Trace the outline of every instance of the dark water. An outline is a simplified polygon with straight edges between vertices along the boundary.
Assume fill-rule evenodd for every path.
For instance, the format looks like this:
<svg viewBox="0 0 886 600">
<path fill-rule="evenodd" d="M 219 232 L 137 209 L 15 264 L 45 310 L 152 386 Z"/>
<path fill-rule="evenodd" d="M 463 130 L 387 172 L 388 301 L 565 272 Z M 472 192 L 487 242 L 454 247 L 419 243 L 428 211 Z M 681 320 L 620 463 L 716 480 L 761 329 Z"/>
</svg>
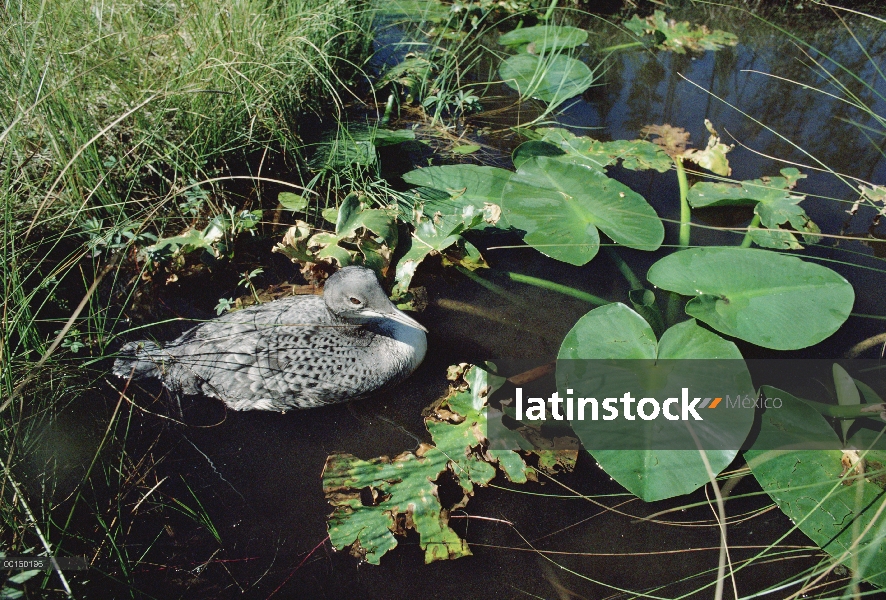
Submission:
<svg viewBox="0 0 886 600">
<path fill-rule="evenodd" d="M 719 533 L 708 506 L 689 508 L 662 517 L 667 523 L 640 522 L 635 519 L 669 508 L 705 501 L 705 494 L 647 505 L 625 493 L 582 452 L 576 472 L 518 487 L 498 477 L 491 488 L 480 489 L 450 525 L 470 543 L 474 557 L 425 565 L 416 535 L 409 535 L 375 567 L 330 548 L 324 519 L 331 511 L 322 494 L 320 475 L 328 454 L 345 451 L 366 459 L 411 450 L 427 436 L 419 413 L 446 390 L 447 365 L 503 357 L 545 362 L 553 359 L 566 332 L 591 307 L 578 300 L 510 282 L 504 273 L 513 271 L 553 280 L 614 300 L 625 301 L 624 280 L 603 254 L 583 268 L 567 267 L 528 249 L 497 249 L 520 243 L 517 235 L 472 236 L 493 268 L 480 274 L 518 296 L 518 303 L 495 295 L 451 269 L 424 266 L 414 282 L 428 289 L 430 306 L 417 317 L 430 329 L 428 359 L 409 381 L 384 395 L 363 402 L 289 414 L 226 412 L 216 400 L 193 398 L 182 405 L 183 427 L 163 417 L 179 417 L 158 387 L 133 390 L 135 399 L 154 415 L 121 404 L 122 418 L 110 447 L 126 450 L 120 465 L 103 465 L 103 475 L 89 492 L 119 547 L 104 550 L 100 559 L 84 585 L 88 597 L 227 598 L 629 598 L 645 591 L 656 597 L 674 598 L 712 582 L 718 559 Z M 702 120 L 709 118 L 727 141 L 740 143 L 729 156 L 736 181 L 774 174 L 789 164 L 826 165 L 835 172 L 874 182 L 886 182 L 882 132 L 863 135 L 853 122 L 870 125 L 872 119 L 832 98 L 758 73 L 770 73 L 835 92 L 796 47 L 756 23 L 738 28 L 743 45 L 694 56 L 629 50 L 613 57 L 603 86 L 593 88 L 560 115 L 559 123 L 604 139 L 635 139 L 644 124 L 667 123 L 688 129 L 697 148 L 708 139 Z M 851 221 L 845 211 L 858 194 L 836 176 L 800 167 L 808 176 L 797 189 L 809 195 L 804 207 L 825 233 L 865 237 L 886 235 L 886 228 L 870 229 L 872 212 L 864 209 Z M 886 315 L 882 251 L 860 241 L 826 241 L 806 254 L 850 263 L 827 263 L 854 283 L 857 313 Z M 118 399 L 96 390 L 66 410 L 62 422 L 72 424 L 52 440 L 76 482 Z M 729 503 L 731 559 L 737 565 L 789 530 L 791 522 L 775 508 L 743 519 L 771 504 L 764 494 Z M 758 560 L 736 575 L 738 591 L 745 596 L 816 565 L 823 557 L 802 534 L 794 533 L 782 541 L 782 560 Z M 848 34 L 833 22 L 807 35 L 807 39 L 886 94 L 886 86 Z M 675 174 L 616 172 L 616 176 L 647 198 L 664 218 L 678 219 L 678 194 Z M 837 334 L 817 347 L 783 356 L 835 357 L 859 341 L 883 330 L 877 321 L 852 317 Z M 746 226 L 751 211 L 695 213 L 696 223 L 713 226 Z M 874 60 L 884 65 L 886 32 L 856 30 Z M 735 244 L 736 236 L 713 229 L 693 228 L 693 244 Z M 629 250 L 622 253 L 640 276 L 664 251 L 653 255 Z M 849 78 L 845 81 L 877 114 L 886 114 L 886 103 Z M 125 496 L 107 498 L 122 472 L 127 478 Z M 745 478 L 732 495 L 761 491 L 752 478 Z M 504 127 L 507 118 L 479 116 L 475 123 Z M 219 296 L 191 299 L 208 311 Z M 77 513 L 74 518 L 95 527 L 92 515 Z M 85 534 L 87 541 L 104 539 L 98 528 Z M 676 226 L 669 225 L 667 243 L 676 243 Z M 742 343 L 747 355 L 770 355 Z M 713 597 L 710 587 L 692 597 Z M 77 539 L 67 543 L 76 552 Z"/>
</svg>

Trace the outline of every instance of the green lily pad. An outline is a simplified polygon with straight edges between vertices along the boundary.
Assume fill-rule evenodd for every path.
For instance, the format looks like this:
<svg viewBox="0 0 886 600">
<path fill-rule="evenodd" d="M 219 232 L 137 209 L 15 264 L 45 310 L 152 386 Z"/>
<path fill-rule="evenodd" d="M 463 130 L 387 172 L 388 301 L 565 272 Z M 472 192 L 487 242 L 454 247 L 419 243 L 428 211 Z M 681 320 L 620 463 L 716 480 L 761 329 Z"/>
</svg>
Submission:
<svg viewBox="0 0 886 600">
<path fill-rule="evenodd" d="M 323 473 L 323 490 L 334 511 L 329 519 L 328 528 L 331 543 L 338 550 L 350 547 L 351 553 L 373 564 L 379 564 L 381 557 L 397 545 L 396 535 L 404 535 L 407 529 L 413 529 L 419 534 L 419 546 L 425 551 L 425 563 L 471 555 L 470 547 L 448 526 L 449 512 L 441 506 L 435 483 L 446 470 L 461 487 L 465 497 L 457 504 L 464 507 L 477 485 L 486 486 L 497 473 L 496 465 L 513 482 L 522 483 L 535 476 L 532 468 L 527 466 L 516 452 L 509 450 L 475 451 L 489 442 L 485 437 L 487 412 L 486 399 L 494 384 L 486 372 L 471 366 L 463 376 L 470 386 L 465 391 L 454 391 L 425 422 L 434 444 L 424 444 L 414 453 L 406 452 L 392 459 L 385 457 L 363 460 L 349 454 L 335 454 L 328 457 Z"/>
<path fill-rule="evenodd" d="M 464 144 L 455 146 L 451 150 L 452 154 L 462 155 L 466 155 L 471 154 L 480 150 L 482 146 L 475 144 Z"/>
<path fill-rule="evenodd" d="M 530 140 L 519 145 L 512 153 L 512 161 L 515 167 L 519 169 L 522 164 L 531 159 L 540 156 L 555 157 L 563 157 L 567 154 L 555 145 L 546 141 L 534 140 Z"/>
<path fill-rule="evenodd" d="M 278 195 L 278 202 L 286 209 L 295 212 L 302 212 L 308 207 L 308 200 L 300 195 L 288 192 L 280 192 Z"/>
<path fill-rule="evenodd" d="M 652 266 L 646 277 L 651 283 L 663 289 L 694 297 L 686 306 L 687 313 L 721 332 L 767 348 L 782 350 L 799 349 L 813 345 L 829 337 L 846 321 L 854 303 L 854 289 L 844 278 L 828 268 L 792 257 L 763 250 L 713 247 L 684 250 L 665 257 Z"/>
<path fill-rule="evenodd" d="M 522 164 L 516 173 L 512 175 L 503 190 L 502 210 L 508 222 L 513 226 L 526 232 L 524 241 L 548 256 L 578 266 L 585 264 L 597 254 L 600 242 L 598 228 L 619 244 L 642 250 L 657 250 L 664 239 L 664 228 L 656 213 L 644 198 L 626 186 L 595 171 L 548 157 L 536 157 Z"/>
<path fill-rule="evenodd" d="M 520 28 L 501 35 L 498 40 L 501 45 L 510 46 L 525 47 L 534 54 L 542 54 L 548 51 L 573 48 L 579 46 L 588 39 L 588 31 L 568 26 L 542 25 L 539 26 Z"/>
<path fill-rule="evenodd" d="M 498 205 L 501 201 L 502 191 L 512 173 L 502 168 L 464 164 L 414 169 L 404 174 L 402 179 L 411 184 L 431 188 L 447 192 L 453 200 L 457 200 L 459 204 L 468 203 L 480 208 L 486 203 Z"/>
<path fill-rule="evenodd" d="M 620 161 L 624 168 L 637 171 L 651 169 L 664 173 L 673 167 L 673 161 L 659 145 L 645 140 L 617 140 L 609 142 L 602 142 L 586 136 L 577 136 L 563 128 L 539 128 L 530 135 L 538 136 L 536 140 L 528 142 L 518 147 L 515 153 L 519 152 L 528 159 L 532 155 L 554 155 L 551 149 L 542 144 L 553 145 L 565 154 L 560 160 L 601 170 Z"/>
<path fill-rule="evenodd" d="M 830 447 L 839 447 L 839 441 L 832 428 L 817 411 L 799 399 L 781 390 L 764 386 L 762 390 L 767 397 L 782 398 L 782 408 L 765 410 L 758 439 L 745 456 L 751 471 L 762 487 L 798 528 L 824 550 L 871 583 L 886 589 L 886 542 L 882 515 L 872 524 L 876 512 L 886 500 L 886 491 L 862 478 L 851 476 L 842 481 L 844 453 L 839 450 L 772 450 L 772 448 L 789 447 L 792 439 L 807 443 L 812 439 L 829 440 Z"/>
<path fill-rule="evenodd" d="M 614 303 L 592 310 L 581 318 L 567 335 L 558 354 L 557 379 L 561 397 L 567 387 L 586 397 L 620 397 L 628 390 L 637 398 L 649 397 L 662 399 L 679 395 L 681 387 L 688 387 L 696 395 L 754 394 L 754 387 L 738 348 L 732 343 L 701 327 L 693 320 L 678 324 L 665 331 L 658 342 L 651 327 L 640 315 L 621 303 Z M 586 420 L 571 420 L 573 430 L 602 468 L 624 487 L 645 501 L 654 501 L 689 493 L 708 482 L 709 476 L 698 450 L 671 449 L 667 447 L 691 447 L 693 443 L 684 421 L 642 420 Z M 703 412 L 703 421 L 690 421 L 714 472 L 719 472 L 735 458 L 753 423 L 753 410 L 721 409 Z M 589 382 L 606 382 L 589 388 Z"/>
<path fill-rule="evenodd" d="M 781 169 L 782 177 L 769 177 L 741 182 L 737 184 L 705 182 L 697 183 L 690 188 L 688 196 L 689 202 L 694 208 L 733 205 L 755 205 L 755 214 L 759 215 L 763 228 L 751 228 L 750 233 L 751 237 L 759 246 L 778 249 L 803 249 L 792 232 L 781 228 L 782 224 L 788 224 L 796 230 L 802 233 L 808 244 L 817 240 L 818 227 L 798 204 L 805 199 L 805 195 L 797 195 L 789 193 L 798 180 L 805 177 L 795 168 Z"/>
<path fill-rule="evenodd" d="M 597 76 L 586 64 L 578 60 L 559 54 L 552 56 L 539 56 L 528 54 L 520 54 L 507 58 L 502 64 L 499 71 L 501 79 L 510 87 L 518 92 L 522 98 L 536 98 L 545 102 L 554 107 L 566 100 L 582 93 L 592 86 Z"/>
</svg>

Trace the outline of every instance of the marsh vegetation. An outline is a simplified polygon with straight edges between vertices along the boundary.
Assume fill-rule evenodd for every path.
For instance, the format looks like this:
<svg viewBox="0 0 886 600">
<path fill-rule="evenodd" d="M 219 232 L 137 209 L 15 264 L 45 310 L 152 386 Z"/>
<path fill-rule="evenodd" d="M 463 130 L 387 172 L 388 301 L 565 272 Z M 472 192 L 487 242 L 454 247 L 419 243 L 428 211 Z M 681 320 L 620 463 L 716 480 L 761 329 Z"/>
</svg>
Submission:
<svg viewBox="0 0 886 600">
<path fill-rule="evenodd" d="M 571 3 L 403 1 L 374 6 L 351 0 L 199 2 L 18 3 L 5 8 L 0 56 L 3 277 L 0 552 L 87 556 L 89 572 L 23 572 L 3 584 L 1 597 L 300 597 L 404 594 L 479 597 L 862 597 L 881 593 L 886 581 L 883 416 L 884 381 L 875 359 L 883 357 L 886 183 L 886 38 L 883 15 L 820 5 L 763 12 L 743 6 L 621 7 L 605 16 Z M 296 291 L 311 292 L 336 267 L 359 263 L 377 271 L 401 308 L 420 311 L 432 349 L 424 366 L 405 384 L 372 400 L 295 414 L 233 413 L 208 398 L 175 398 L 160 388 L 108 376 L 116 351 L 132 339 L 171 340 L 195 322 Z M 611 450 L 594 423 L 550 430 L 517 420 L 506 396 L 520 372 L 552 361 L 725 359 L 740 364 L 744 395 L 783 398 L 790 407 L 727 424 L 734 448 L 724 450 Z M 748 374 L 745 361 L 822 360 L 809 386 L 783 390 Z M 782 436 L 814 436 L 830 449 L 766 455 Z M 831 364 L 844 357 L 869 359 L 863 376 Z M 493 420 L 513 447 L 493 448 L 486 428 Z M 724 435 L 714 418 L 700 438 Z M 814 12 L 817 25 L 803 27 L 800 9 Z M 570 375 L 558 367 L 546 373 L 565 385 Z"/>
</svg>

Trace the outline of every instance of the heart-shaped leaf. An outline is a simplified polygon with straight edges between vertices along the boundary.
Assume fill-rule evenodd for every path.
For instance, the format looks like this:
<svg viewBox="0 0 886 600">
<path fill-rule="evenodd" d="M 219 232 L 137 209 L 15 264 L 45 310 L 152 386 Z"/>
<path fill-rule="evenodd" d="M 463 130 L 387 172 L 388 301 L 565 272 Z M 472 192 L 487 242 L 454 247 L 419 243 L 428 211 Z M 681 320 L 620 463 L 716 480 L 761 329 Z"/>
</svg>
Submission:
<svg viewBox="0 0 886 600">
<path fill-rule="evenodd" d="M 506 59 L 502 64 L 499 71 L 501 79 L 510 87 L 520 93 L 522 98 L 536 98 L 545 102 L 554 107 L 566 100 L 582 93 L 594 83 L 596 75 L 584 62 L 559 54 L 552 56 L 538 56 L 530 54 L 519 54 Z"/>
<path fill-rule="evenodd" d="M 886 589 L 886 546 L 883 542 L 882 516 L 878 517 L 879 524 L 871 522 L 886 498 L 882 488 L 858 476 L 843 477 L 847 455 L 839 450 L 772 450 L 781 447 L 789 448 L 794 440 L 806 444 L 814 440 L 828 441 L 831 447 L 838 448 L 840 443 L 831 427 L 816 410 L 787 392 L 763 385 L 762 392 L 766 397 L 778 397 L 783 401 L 780 408 L 765 411 L 760 432 L 753 446 L 744 455 L 753 474 L 763 488 L 797 527 L 831 556 L 841 558 L 843 563 L 874 585 Z"/>
<path fill-rule="evenodd" d="M 550 50 L 555 50 L 573 48 L 580 45 L 588 39 L 588 31 L 569 26 L 542 25 L 538 26 L 520 28 L 501 35 L 498 40 L 501 45 L 513 47 L 527 47 L 534 54 L 542 54 Z"/>
<path fill-rule="evenodd" d="M 537 157 L 523 163 L 517 172 L 513 174 L 503 189 L 502 209 L 508 222 L 515 227 L 526 231 L 524 241 L 550 257 L 575 265 L 584 265 L 595 256 L 600 247 L 598 228 L 618 243 L 633 248 L 645 250 L 657 250 L 664 238 L 664 228 L 653 208 L 638 194 L 619 182 L 607 177 L 602 173 L 547 157 Z"/>
<path fill-rule="evenodd" d="M 734 344 L 699 326 L 692 320 L 670 327 L 657 343 L 654 332 L 642 317 L 623 304 L 614 303 L 593 310 L 582 317 L 565 338 L 558 355 L 557 378 L 559 392 L 598 398 L 619 397 L 629 391 L 637 398 L 649 397 L 662 399 L 679 395 L 681 388 L 687 387 L 693 395 L 724 396 L 728 394 L 754 395 L 754 388 L 740 353 Z M 709 482 L 709 477 L 699 450 L 671 449 L 692 447 L 695 442 L 683 421 L 626 419 L 595 420 L 587 419 L 570 421 L 575 433 L 605 471 L 628 490 L 649 502 L 688 493 Z M 715 473 L 726 467 L 736 456 L 753 423 L 753 410 L 730 409 L 724 405 L 718 410 L 702 410 L 703 420 L 692 420 L 691 425 Z"/>
<path fill-rule="evenodd" d="M 295 212 L 302 212 L 308 207 L 308 200 L 300 195 L 288 192 L 280 192 L 278 195 L 278 202 L 286 209 Z"/>
<path fill-rule="evenodd" d="M 496 204 L 500 203 L 503 188 L 511 176 L 511 171 L 499 168 L 465 164 L 414 169 L 404 174 L 403 179 L 410 184 L 427 187 L 447 192 L 453 200 L 460 204 L 469 203 L 479 208 L 483 207 L 485 203 Z"/>
<path fill-rule="evenodd" d="M 665 257 L 652 266 L 647 276 L 651 283 L 663 289 L 694 297 L 686 306 L 687 313 L 721 332 L 767 348 L 782 350 L 799 349 L 813 345 L 832 335 L 847 319 L 854 303 L 854 289 L 843 277 L 826 267 L 764 250 L 713 247 L 684 250 Z"/>
</svg>

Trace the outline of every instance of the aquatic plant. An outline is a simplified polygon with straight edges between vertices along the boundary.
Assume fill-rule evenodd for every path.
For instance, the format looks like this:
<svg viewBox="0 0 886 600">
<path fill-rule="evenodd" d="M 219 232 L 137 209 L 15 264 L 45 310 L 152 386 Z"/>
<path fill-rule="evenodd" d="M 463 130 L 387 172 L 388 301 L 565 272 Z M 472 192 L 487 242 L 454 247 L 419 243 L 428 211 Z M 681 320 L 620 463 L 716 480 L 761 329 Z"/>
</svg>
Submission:
<svg viewBox="0 0 886 600">
<path fill-rule="evenodd" d="M 398 545 L 396 536 L 405 535 L 407 528 L 418 532 L 425 563 L 471 555 L 467 541 L 460 538 L 449 526 L 451 512 L 466 505 L 478 486 L 487 486 L 499 471 L 513 483 L 523 483 L 537 478 L 535 469 L 527 465 L 516 451 L 490 447 L 489 420 L 502 417 L 487 406 L 488 395 L 504 383 L 504 379 L 476 366 L 464 364 L 450 368 L 448 376 L 454 383 L 447 397 L 439 403 L 424 421 L 433 442 L 421 444 L 415 452 L 405 452 L 392 459 L 385 457 L 363 460 L 348 454 L 329 455 L 323 471 L 323 492 L 334 509 L 328 524 L 330 540 L 336 549 L 350 548 L 351 554 L 372 564 L 379 564 L 381 557 Z M 462 498 L 449 507 L 441 506 L 437 483 L 446 472 L 461 489 Z M 574 450 L 534 450 L 543 465 L 574 465 Z M 497 436 L 508 435 L 519 445 L 521 437 L 499 427 Z"/>
<path fill-rule="evenodd" d="M 566 101 L 584 92 L 594 84 L 599 75 L 584 62 L 562 52 L 580 45 L 587 39 L 587 32 L 573 27 L 548 25 L 514 30 L 499 37 L 499 44 L 515 49 L 518 53 L 505 59 L 499 67 L 499 76 L 507 86 L 518 92 L 521 99 L 535 98 L 546 103 L 547 107 L 539 119 L 552 112 Z"/>
</svg>

